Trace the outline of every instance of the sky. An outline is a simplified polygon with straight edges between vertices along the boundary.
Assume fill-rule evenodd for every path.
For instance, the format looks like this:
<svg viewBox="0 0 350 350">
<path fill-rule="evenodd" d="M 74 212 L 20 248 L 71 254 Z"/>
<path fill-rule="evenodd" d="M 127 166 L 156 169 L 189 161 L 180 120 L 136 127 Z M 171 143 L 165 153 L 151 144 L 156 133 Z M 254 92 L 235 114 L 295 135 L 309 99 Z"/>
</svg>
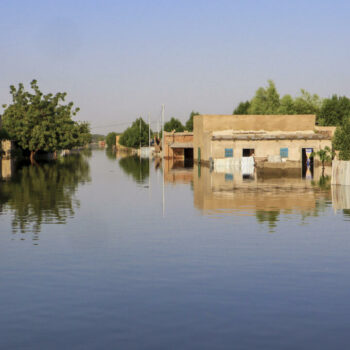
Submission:
<svg viewBox="0 0 350 350">
<path fill-rule="evenodd" d="M 161 115 L 161 105 L 165 104 L 165 119 L 175 116 L 185 123 L 192 109 L 204 114 L 230 114 L 239 102 L 251 98 L 259 86 L 267 86 L 267 79 L 273 79 L 281 95 L 288 93 L 294 96 L 303 88 L 324 98 L 336 94 L 350 96 L 350 1 L 326 1 L 224 0 L 203 1 L 185 0 L 160 1 L 76 0 L 0 0 L 0 105 L 10 102 L 9 85 L 23 82 L 28 89 L 31 79 L 37 79 L 42 92 L 68 92 L 67 101 L 72 101 L 81 109 L 76 118 L 90 122 L 94 134 L 121 131 L 140 115 L 147 120 L 149 112 L 154 130 Z"/>
</svg>

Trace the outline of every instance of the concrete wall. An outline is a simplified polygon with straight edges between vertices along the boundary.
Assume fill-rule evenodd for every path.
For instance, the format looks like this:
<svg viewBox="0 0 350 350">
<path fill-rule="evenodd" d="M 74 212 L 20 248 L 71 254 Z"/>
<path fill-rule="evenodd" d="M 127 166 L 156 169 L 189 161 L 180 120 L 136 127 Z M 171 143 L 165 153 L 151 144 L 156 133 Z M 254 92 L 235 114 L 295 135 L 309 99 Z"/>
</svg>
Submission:
<svg viewBox="0 0 350 350">
<path fill-rule="evenodd" d="M 333 160 L 332 165 L 332 179 L 331 181 L 332 185 L 343 185 L 350 186 L 350 161 Z"/>
<path fill-rule="evenodd" d="M 233 148 L 234 158 L 238 158 L 242 157 L 242 151 L 244 148 L 251 149 L 255 150 L 254 158 L 258 159 L 264 159 L 272 155 L 280 156 L 280 148 L 288 148 L 288 156 L 287 160 L 294 161 L 301 161 L 302 155 L 302 148 L 312 148 L 316 151 L 327 146 L 331 148 L 331 140 L 268 140 L 250 141 L 237 140 L 235 141 L 210 141 L 211 145 L 210 152 L 208 156 L 214 158 L 225 158 L 225 148 Z"/>
<path fill-rule="evenodd" d="M 3 154 L 3 157 L 6 158 L 10 158 L 11 156 L 11 152 L 14 148 L 14 143 L 12 141 L 8 140 L 2 140 L 1 142 L 1 146 L 0 148 Z"/>
<path fill-rule="evenodd" d="M 262 130 L 267 131 L 284 131 L 288 132 L 297 131 L 310 131 L 315 129 L 315 125 L 316 115 L 199 115 L 194 117 L 194 121 L 202 119 L 203 123 L 203 131 L 214 131 L 231 130 L 254 131 L 258 131 Z"/>
<path fill-rule="evenodd" d="M 210 157 L 216 158 L 220 158 L 224 157 L 225 148 L 234 148 L 234 157 L 242 157 L 242 148 L 251 148 L 255 149 L 255 157 L 262 158 L 272 155 L 280 155 L 280 148 L 289 148 L 289 160 L 301 161 L 301 148 L 312 148 L 316 151 L 327 146 L 331 147 L 331 138 L 335 129 L 332 127 L 315 127 L 315 115 L 198 115 L 194 117 L 194 138 L 193 142 L 194 152 L 194 160 L 198 162 L 198 149 L 200 149 L 200 156 L 202 161 L 208 162 Z M 212 136 L 213 132 L 223 131 L 230 130 L 237 132 L 253 133 L 258 131 L 279 133 L 302 132 L 309 134 L 315 133 L 323 133 L 330 138 L 326 140 L 305 140 L 297 138 L 294 140 L 262 140 L 256 141 L 244 140 L 212 141 Z"/>
</svg>

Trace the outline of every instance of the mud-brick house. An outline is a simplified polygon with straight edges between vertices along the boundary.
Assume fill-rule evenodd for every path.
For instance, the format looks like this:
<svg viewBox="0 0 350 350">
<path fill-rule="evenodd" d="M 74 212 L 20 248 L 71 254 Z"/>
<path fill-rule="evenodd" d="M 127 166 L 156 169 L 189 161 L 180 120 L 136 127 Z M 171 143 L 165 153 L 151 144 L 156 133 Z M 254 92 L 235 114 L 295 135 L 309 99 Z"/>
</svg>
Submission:
<svg viewBox="0 0 350 350">
<path fill-rule="evenodd" d="M 189 160 L 193 159 L 193 133 L 185 131 L 186 132 L 164 132 L 164 156 L 166 159 L 181 160 Z"/>
<path fill-rule="evenodd" d="M 316 115 L 196 115 L 194 119 L 194 134 L 193 138 L 194 160 L 208 163 L 212 160 L 218 159 L 233 158 L 239 160 L 244 157 L 254 157 L 255 162 L 263 161 L 282 162 L 297 162 L 301 164 L 307 161 L 309 155 L 327 146 L 332 147 L 332 139 L 335 129 L 334 127 L 320 127 L 316 125 Z"/>
</svg>

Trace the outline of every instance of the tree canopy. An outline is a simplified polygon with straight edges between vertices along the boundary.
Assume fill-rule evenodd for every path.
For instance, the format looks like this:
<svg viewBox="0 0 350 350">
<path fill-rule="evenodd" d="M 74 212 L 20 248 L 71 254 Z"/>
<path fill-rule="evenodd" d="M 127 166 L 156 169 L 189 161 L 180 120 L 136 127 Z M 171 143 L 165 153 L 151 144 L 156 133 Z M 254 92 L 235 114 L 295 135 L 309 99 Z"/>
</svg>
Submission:
<svg viewBox="0 0 350 350">
<path fill-rule="evenodd" d="M 330 98 L 327 98 L 323 100 L 321 108 L 319 114 L 318 118 L 321 125 L 332 125 L 336 126 L 338 125 L 342 125 L 345 119 L 350 119 L 350 99 L 345 96 L 339 97 L 341 96 L 334 95 Z"/>
<path fill-rule="evenodd" d="M 141 142 L 141 146 L 148 146 L 149 140 L 149 125 L 140 117 L 133 122 L 132 125 L 123 132 L 120 137 L 119 142 L 122 145 L 128 147 L 136 148 L 140 146 L 140 140 Z M 153 134 L 151 130 L 151 138 Z M 140 123 L 141 125 L 141 131 L 140 128 Z"/>
<path fill-rule="evenodd" d="M 249 113 L 250 103 L 250 101 L 245 101 L 247 102 L 240 102 L 238 106 L 234 109 L 233 114 L 236 115 L 244 115 Z"/>
<path fill-rule="evenodd" d="M 172 117 L 169 121 L 164 124 L 164 130 L 167 132 L 171 132 L 174 130 L 177 132 L 182 132 L 186 129 L 185 128 L 179 119 Z"/>
<path fill-rule="evenodd" d="M 273 81 L 269 79 L 267 87 L 260 87 L 256 92 L 253 98 L 249 101 L 239 103 L 237 107 L 233 112 L 233 114 L 287 114 L 314 114 L 318 115 L 320 113 L 322 102 L 318 95 L 314 94 L 313 95 L 301 88 L 300 95 L 295 98 L 288 94 L 281 97 L 280 96 Z"/>
<path fill-rule="evenodd" d="M 116 136 L 119 134 L 115 132 L 111 132 L 107 134 L 106 139 L 106 143 L 108 148 L 110 148 L 116 145 Z"/>
<path fill-rule="evenodd" d="M 188 120 L 186 121 L 185 128 L 188 131 L 193 131 L 193 118 L 195 115 L 199 115 L 201 113 L 194 111 L 192 111 L 190 115 Z"/>
<path fill-rule="evenodd" d="M 79 123 L 72 120 L 72 116 L 75 116 L 80 108 L 74 108 L 73 102 L 65 103 L 66 93 L 57 92 L 55 95 L 51 93 L 45 95 L 40 90 L 35 79 L 30 84 L 33 94 L 24 89 L 24 85 L 20 83 L 17 88 L 11 84 L 10 89 L 10 93 L 12 96 L 12 102 L 9 106 L 4 105 L 5 110 L 2 116 L 3 126 L 8 133 L 10 138 L 17 143 L 20 148 L 27 150 L 34 154 L 39 151 L 53 152 L 62 149 L 69 149 L 76 147 L 82 146 L 91 141 L 90 127 L 88 123 Z"/>
<path fill-rule="evenodd" d="M 342 160 L 350 160 L 350 120 L 346 119 L 341 126 L 338 126 L 335 132 L 333 140 L 333 146 L 335 150 L 339 151 L 339 158 Z"/>
</svg>

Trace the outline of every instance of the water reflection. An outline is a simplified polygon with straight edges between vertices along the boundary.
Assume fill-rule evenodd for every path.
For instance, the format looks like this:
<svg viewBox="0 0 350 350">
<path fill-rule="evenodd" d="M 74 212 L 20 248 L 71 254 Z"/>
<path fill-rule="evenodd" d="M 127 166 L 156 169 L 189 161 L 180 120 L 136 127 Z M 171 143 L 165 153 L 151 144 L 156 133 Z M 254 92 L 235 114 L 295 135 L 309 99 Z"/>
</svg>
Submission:
<svg viewBox="0 0 350 350">
<path fill-rule="evenodd" d="M 35 234 L 34 239 L 37 239 L 37 235 L 41 230 L 42 224 L 55 223 L 65 223 L 67 218 L 74 215 L 74 209 L 79 206 L 79 201 L 74 198 L 75 193 L 78 185 L 90 181 L 89 168 L 88 162 L 82 154 L 73 154 L 55 162 L 43 163 L 36 166 L 27 165 L 23 165 L 5 182 L 0 182 L 0 215 L 6 212 L 10 211 L 12 218 L 12 228 L 14 233 L 18 232 L 25 233 L 30 231 Z"/>
<path fill-rule="evenodd" d="M 193 162 L 187 162 L 179 160 L 175 161 L 175 160 L 170 159 L 165 161 L 164 166 L 164 177 L 165 183 L 173 183 L 171 184 L 181 183 L 185 184 L 193 182 Z"/>
<path fill-rule="evenodd" d="M 150 160 L 147 158 L 141 158 L 137 156 L 127 156 L 119 159 L 119 165 L 122 170 L 128 175 L 132 177 L 137 183 L 144 183 L 145 181 L 149 176 L 150 167 L 149 166 Z"/>
<path fill-rule="evenodd" d="M 206 167 L 199 168 L 196 164 L 194 170 L 194 204 L 204 215 L 221 214 L 250 215 L 255 215 L 258 223 L 267 223 L 271 232 L 275 228 L 281 214 L 299 213 L 302 220 L 309 216 L 316 216 L 326 208 L 331 203 L 330 177 L 322 177 L 317 180 L 306 179 L 302 179 L 301 174 L 297 175 L 293 174 L 282 177 L 264 173 L 260 174 L 255 169 L 254 173 L 247 176 L 238 171 L 233 173 L 215 172 Z"/>
</svg>

